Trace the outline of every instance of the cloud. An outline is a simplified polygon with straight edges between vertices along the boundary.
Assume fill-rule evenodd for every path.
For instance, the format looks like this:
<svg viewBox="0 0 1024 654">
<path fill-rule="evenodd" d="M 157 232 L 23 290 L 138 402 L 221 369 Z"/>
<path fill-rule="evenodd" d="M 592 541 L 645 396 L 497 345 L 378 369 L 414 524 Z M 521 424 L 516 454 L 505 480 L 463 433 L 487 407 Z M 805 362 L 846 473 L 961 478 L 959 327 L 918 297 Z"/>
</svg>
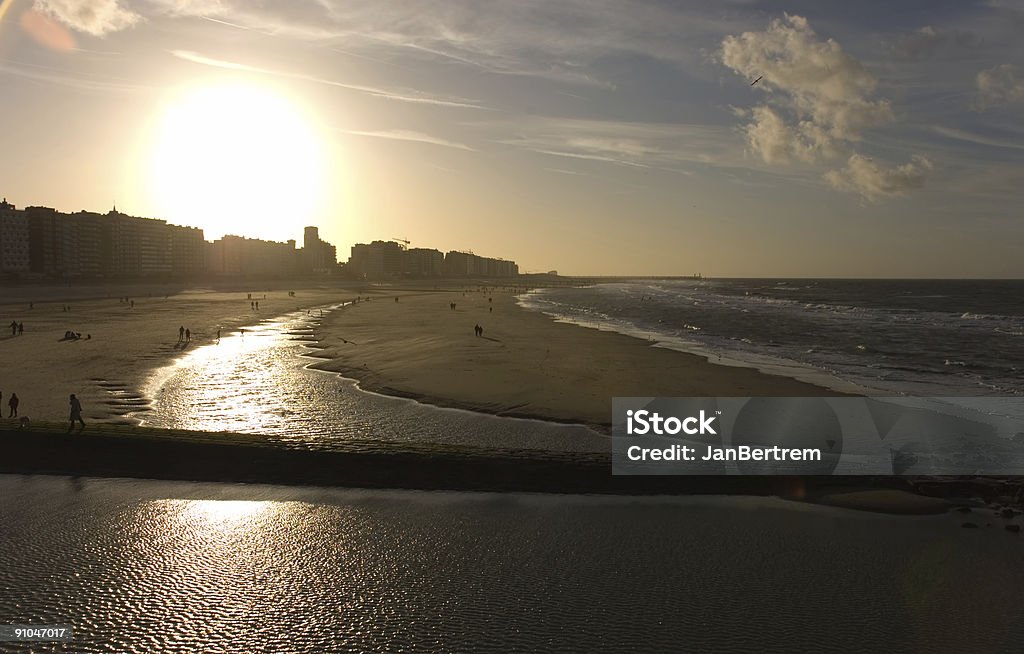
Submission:
<svg viewBox="0 0 1024 654">
<path fill-rule="evenodd" d="M 925 26 L 915 31 L 899 37 L 894 44 L 892 50 L 898 55 L 910 58 L 925 58 L 942 53 L 954 53 L 958 51 L 976 49 L 984 45 L 984 40 L 974 32 L 957 30 L 937 30 L 931 26 Z"/>
<path fill-rule="evenodd" d="M 859 141 L 864 130 L 893 121 L 891 106 L 887 100 L 871 100 L 877 81 L 857 60 L 845 53 L 840 45 L 832 39 L 821 40 L 804 17 L 786 14 L 784 18 L 771 20 L 767 30 L 726 37 L 723 41 L 720 54 L 722 63 L 748 80 L 762 77 L 754 90 L 767 93 L 774 108 L 764 105 L 753 109 L 752 120 L 745 128 L 749 146 L 768 163 L 792 160 L 815 161 L 834 157 L 849 143 Z"/>
<path fill-rule="evenodd" d="M 783 19 L 773 19 L 766 30 L 725 37 L 720 54 L 722 63 L 749 81 L 761 77 L 754 90 L 767 94 L 767 102 L 747 111 L 733 111 L 737 116 L 749 119 L 742 129 L 748 145 L 766 164 L 794 163 L 817 164 L 848 155 L 846 167 L 824 173 L 823 178 L 833 189 L 856 193 L 871 201 L 899 195 L 923 186 L 934 165 L 923 155 L 913 155 L 908 163 L 887 167 L 857 153 L 848 154 L 854 144 L 862 140 L 865 131 L 895 121 L 889 100 L 872 98 L 878 81 L 834 40 L 819 38 L 804 17 L 786 14 Z M 937 35 L 929 28 L 921 37 L 930 38 Z"/>
<path fill-rule="evenodd" d="M 871 159 L 855 153 L 848 159 L 846 168 L 827 172 L 824 177 L 828 184 L 837 190 L 857 193 L 869 201 L 901 195 L 910 190 L 922 188 L 934 166 L 928 158 L 915 154 L 908 163 L 893 167 L 884 167 L 877 164 Z"/>
<path fill-rule="evenodd" d="M 121 6 L 119 0 L 34 0 L 34 9 L 48 15 L 74 30 L 99 37 L 128 28 L 143 19 L 140 15 Z"/>
<path fill-rule="evenodd" d="M 978 94 L 974 107 L 981 110 L 1001 105 L 1016 104 L 1024 104 L 1024 79 L 1018 77 L 1018 69 L 1010 64 L 1001 64 L 980 72 L 976 75 L 976 83 Z"/>
<path fill-rule="evenodd" d="M 322 47 L 342 45 L 349 51 L 389 58 L 432 60 L 461 65 L 491 74 L 539 78 L 565 84 L 613 89 L 616 81 L 606 79 L 608 58 L 622 57 L 655 59 L 691 74 L 701 74 L 702 55 L 695 43 L 716 43 L 728 20 L 716 10 L 637 2 L 624 12 L 620 0 L 520 0 L 511 3 L 492 0 L 394 0 L 384 3 L 367 0 L 290 0 L 286 2 L 253 2 L 249 0 L 145 0 L 151 14 L 165 16 L 198 16 L 270 35 L 306 41 Z"/>
<path fill-rule="evenodd" d="M 957 140 L 976 144 L 1008 149 L 1024 149 L 1024 143 L 1004 138 L 993 138 L 982 135 L 976 134 L 962 130 L 938 125 L 934 125 L 930 128 L 936 133 L 949 138 Z"/>
<path fill-rule="evenodd" d="M 404 130 L 367 131 L 345 130 L 346 133 L 354 135 L 430 144 L 468 151 L 474 151 L 474 149 L 464 144 L 443 139 L 419 132 Z"/>
<path fill-rule="evenodd" d="M 445 99 L 432 96 L 415 91 L 395 91 L 361 85 L 350 84 L 315 76 L 277 71 L 236 62 L 212 58 L 191 51 L 175 50 L 170 53 L 175 57 L 189 62 L 208 66 L 300 80 L 356 91 L 380 98 L 402 102 L 435 105 L 455 108 L 486 109 L 479 104 L 469 99 Z"/>
<path fill-rule="evenodd" d="M 734 134 L 726 127 L 690 124 L 647 123 L 531 116 L 504 123 L 493 121 L 486 124 L 488 129 L 512 132 L 516 135 L 497 142 L 543 154 L 570 159 L 608 163 L 635 168 L 659 168 L 685 173 L 690 164 L 721 164 L 740 163 L 741 150 Z"/>
</svg>

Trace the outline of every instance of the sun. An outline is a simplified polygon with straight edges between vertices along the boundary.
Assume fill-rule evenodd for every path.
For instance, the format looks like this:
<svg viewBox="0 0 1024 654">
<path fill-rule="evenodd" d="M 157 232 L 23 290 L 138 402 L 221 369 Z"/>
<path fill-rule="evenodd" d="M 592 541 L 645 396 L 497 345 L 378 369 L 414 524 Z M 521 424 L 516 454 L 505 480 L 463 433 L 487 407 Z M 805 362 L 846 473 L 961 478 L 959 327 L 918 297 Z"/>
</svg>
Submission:
<svg viewBox="0 0 1024 654">
<path fill-rule="evenodd" d="M 285 97 L 265 89 L 246 86 L 219 86 L 189 90 L 171 101 L 157 125 L 150 174 L 150 192 L 163 217 L 173 223 L 202 227 L 208 240 L 229 234 L 278 240 L 294 239 L 304 225 L 313 224 L 321 209 L 325 159 L 312 122 Z"/>
</svg>

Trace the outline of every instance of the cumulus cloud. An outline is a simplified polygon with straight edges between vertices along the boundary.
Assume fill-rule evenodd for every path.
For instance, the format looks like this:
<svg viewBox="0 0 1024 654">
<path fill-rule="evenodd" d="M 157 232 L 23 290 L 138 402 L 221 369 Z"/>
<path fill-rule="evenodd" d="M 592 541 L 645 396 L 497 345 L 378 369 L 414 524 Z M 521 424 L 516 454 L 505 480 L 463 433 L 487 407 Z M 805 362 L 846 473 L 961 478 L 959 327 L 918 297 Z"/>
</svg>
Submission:
<svg viewBox="0 0 1024 654">
<path fill-rule="evenodd" d="M 824 176 L 829 185 L 838 190 L 857 193 L 869 201 L 900 195 L 910 190 L 922 188 L 925 184 L 928 175 L 934 167 L 929 159 L 920 155 L 914 155 L 909 162 L 895 167 L 885 167 L 875 163 L 872 159 L 855 153 L 848 159 L 847 164 L 843 169 L 830 171 Z"/>
<path fill-rule="evenodd" d="M 1018 69 L 1010 64 L 1001 64 L 989 69 L 977 73 L 976 82 L 978 93 L 975 107 L 979 109 L 985 109 L 996 106 L 1010 104 L 1024 104 L 1024 79 L 1018 77 Z"/>
<path fill-rule="evenodd" d="M 35 0 L 34 5 L 35 9 L 48 15 L 74 30 L 99 37 L 130 27 L 141 20 L 140 15 L 122 6 L 118 0 Z"/>
<path fill-rule="evenodd" d="M 764 105 L 755 109 L 745 131 L 751 148 L 769 163 L 794 159 L 813 161 L 836 156 L 846 144 L 860 140 L 863 130 L 894 120 L 889 101 L 870 99 L 878 82 L 857 60 L 847 54 L 836 41 L 819 38 L 805 18 L 786 14 L 784 19 L 773 19 L 766 30 L 727 37 L 722 43 L 721 59 L 726 66 L 748 79 L 762 78 L 755 89 L 767 93 L 774 108 Z"/>
</svg>

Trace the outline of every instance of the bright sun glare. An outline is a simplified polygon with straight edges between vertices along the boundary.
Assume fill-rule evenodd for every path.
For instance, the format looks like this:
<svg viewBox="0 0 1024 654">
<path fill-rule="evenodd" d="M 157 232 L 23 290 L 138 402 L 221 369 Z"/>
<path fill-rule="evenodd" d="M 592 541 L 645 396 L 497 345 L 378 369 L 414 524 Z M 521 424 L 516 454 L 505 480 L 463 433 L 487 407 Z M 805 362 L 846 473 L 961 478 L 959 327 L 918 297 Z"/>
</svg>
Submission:
<svg viewBox="0 0 1024 654">
<path fill-rule="evenodd" d="M 325 164 L 320 145 L 309 120 L 285 98 L 260 88 L 224 86 L 189 90 L 169 105 L 157 129 L 150 180 L 151 191 L 164 217 L 174 223 L 202 226 L 208 239 L 227 233 L 282 240 L 296 237 L 303 225 L 314 224 L 321 200 Z"/>
</svg>

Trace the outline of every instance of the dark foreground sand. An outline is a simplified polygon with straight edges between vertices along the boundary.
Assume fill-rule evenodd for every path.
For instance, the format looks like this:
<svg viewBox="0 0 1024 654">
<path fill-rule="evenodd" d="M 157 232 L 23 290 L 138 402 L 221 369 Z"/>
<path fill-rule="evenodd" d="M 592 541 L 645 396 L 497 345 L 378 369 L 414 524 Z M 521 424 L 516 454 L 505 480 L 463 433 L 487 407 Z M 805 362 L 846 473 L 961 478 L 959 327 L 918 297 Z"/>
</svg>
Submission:
<svg viewBox="0 0 1024 654">
<path fill-rule="evenodd" d="M 295 485 L 476 491 L 619 494 L 734 494 L 767 495 L 893 513 L 933 513 L 946 511 L 951 504 L 945 500 L 919 496 L 911 480 L 893 477 L 646 476 L 640 477 L 613 476 L 608 456 L 539 452 L 494 453 L 477 449 L 357 441 L 333 452 L 315 452 L 268 443 L 257 435 L 162 430 L 124 425 L 91 425 L 83 432 L 66 433 L 62 424 L 35 424 L 25 431 L 6 420 L 0 422 L 0 473 L 65 475 Z M 870 501 L 858 502 L 853 491 L 871 491 Z M 1001 488 L 988 487 L 991 493 L 1011 492 Z"/>
</svg>

